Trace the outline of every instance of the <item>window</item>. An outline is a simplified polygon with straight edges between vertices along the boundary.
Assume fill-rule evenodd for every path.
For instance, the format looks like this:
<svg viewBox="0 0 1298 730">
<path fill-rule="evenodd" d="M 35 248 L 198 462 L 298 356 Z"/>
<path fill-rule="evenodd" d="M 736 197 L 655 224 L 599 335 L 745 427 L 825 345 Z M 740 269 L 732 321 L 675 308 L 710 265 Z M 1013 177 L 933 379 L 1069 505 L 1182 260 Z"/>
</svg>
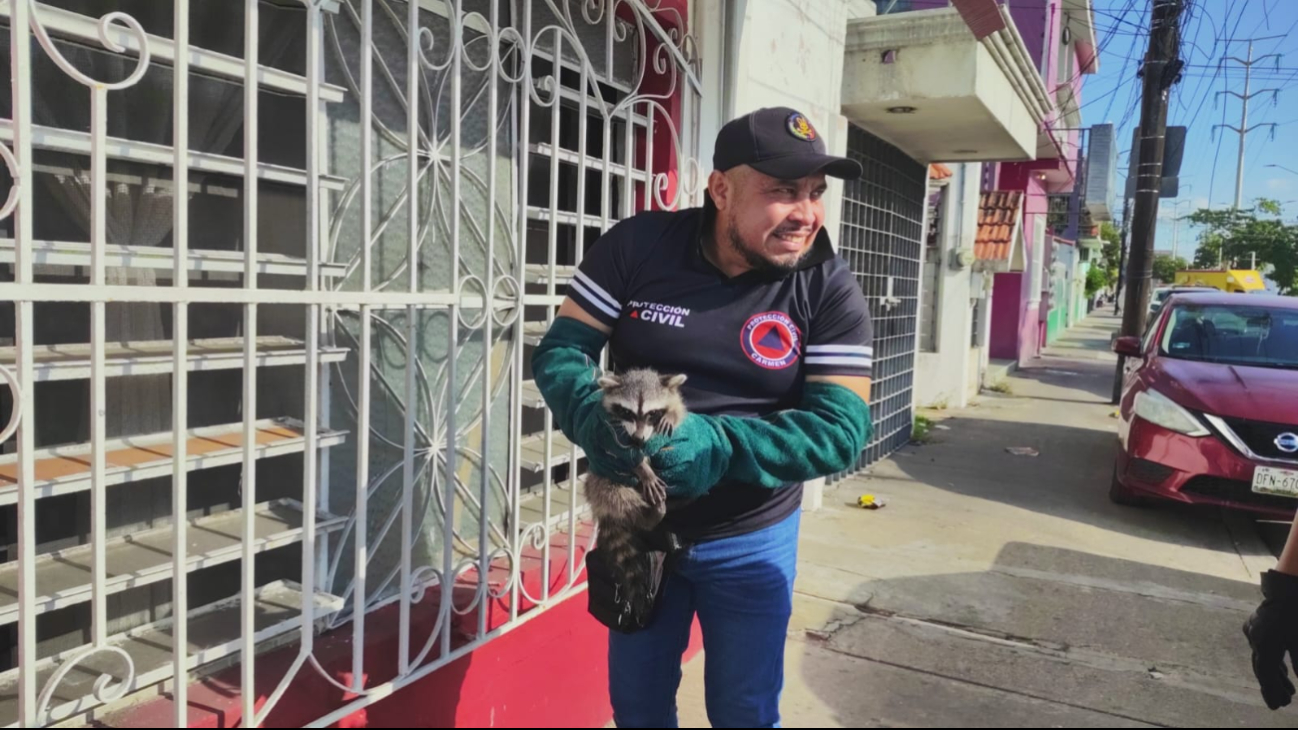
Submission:
<svg viewBox="0 0 1298 730">
<path fill-rule="evenodd" d="M 1030 270 L 1030 280 L 1029 301 L 1030 305 L 1039 305 L 1042 299 L 1045 268 L 1051 261 L 1050 247 L 1052 242 L 1046 236 L 1046 223 L 1044 217 L 1038 215 L 1033 218 L 1033 241 L 1022 241 L 1032 245 L 1032 251 L 1028 258 Z"/>
<path fill-rule="evenodd" d="M 1204 305 L 1180 304 L 1174 306 L 1160 344 L 1161 352 L 1169 357 L 1230 365 L 1298 370 L 1298 310 L 1242 305 Z"/>
<path fill-rule="evenodd" d="M 1071 194 L 1050 194 L 1048 198 L 1047 228 L 1052 234 L 1061 236 L 1065 234 L 1069 227 L 1070 217 Z"/>
<path fill-rule="evenodd" d="M 198 57 L 191 61 L 186 116 L 190 155 L 186 230 L 176 230 L 171 54 L 160 47 L 173 35 L 171 3 L 118 2 L 150 35 L 155 57 L 135 84 L 107 94 L 103 262 L 94 264 L 95 180 L 89 89 L 33 41 L 28 77 L 31 87 L 31 284 L 58 287 L 58 295 L 31 305 L 33 382 L 24 392 L 34 402 L 31 554 L 18 542 L 19 440 L 3 443 L 0 518 L 9 561 L 0 566 L 0 576 L 16 581 L 22 560 L 36 565 L 33 638 L 41 672 L 101 641 L 135 656 L 173 617 L 173 543 L 177 516 L 188 524 L 187 609 L 223 624 L 204 647 L 214 656 L 233 652 L 239 638 L 238 611 L 228 600 L 240 594 L 243 558 L 252 557 L 258 600 L 294 600 L 308 524 L 303 512 L 304 394 L 308 361 L 336 365 L 349 355 L 344 347 L 307 347 L 301 310 L 269 303 L 247 310 L 229 292 L 249 288 L 245 259 L 250 247 L 243 221 L 250 191 L 244 177 L 245 98 L 241 6 L 217 0 L 192 0 L 190 42 Z M 297 292 L 308 290 L 306 133 L 305 25 L 303 11 L 269 4 L 261 8 L 260 63 L 268 75 L 255 97 L 261 123 L 254 183 L 259 204 L 249 227 L 257 239 L 252 265 L 260 287 Z M 87 0 L 60 0 L 37 6 L 55 52 L 90 79 L 125 79 L 137 68 L 137 57 L 103 49 L 95 25 L 103 4 Z M 0 610 L 9 658 L 0 684 L 16 684 L 19 600 L 10 599 Z M 181 305 L 145 298 L 162 287 L 176 287 L 175 251 L 182 240 L 189 253 L 179 269 L 194 297 Z M 175 501 L 172 427 L 183 413 L 185 500 Z M 4 282 L 15 282 L 15 216 L 3 221 Z M 187 351 L 182 403 L 175 402 L 172 338 L 184 337 Z M 345 434 L 321 424 L 310 437 L 322 454 L 349 442 Z M 75 293 L 100 283 L 125 292 L 114 301 L 79 302 Z M 322 542 L 342 527 L 343 518 L 322 509 L 311 537 Z M 267 640 L 297 631 L 300 617 L 288 614 L 264 629 Z M 0 92 L 1 117 L 15 116 L 9 83 Z M 19 371 L 17 347 L 0 350 L 0 365 Z M 11 303 L 0 323 L 12 343 L 16 318 Z M 10 77 L 11 33 L 5 32 L 3 62 Z M 57 716 L 69 699 L 60 691 L 49 708 Z M 245 508 L 252 514 L 253 535 L 244 544 Z M 0 720 L 13 722 L 15 707 L 0 703 Z M 343 90 L 329 86 L 321 97 L 340 102 Z M 342 266 L 324 266 L 323 277 L 341 275 Z M 249 378 L 243 369 L 248 351 L 255 366 Z M 136 675 L 159 669 L 141 660 Z M 91 579 L 100 558 L 107 573 Z M 97 449 L 105 466 L 93 465 Z"/>
</svg>

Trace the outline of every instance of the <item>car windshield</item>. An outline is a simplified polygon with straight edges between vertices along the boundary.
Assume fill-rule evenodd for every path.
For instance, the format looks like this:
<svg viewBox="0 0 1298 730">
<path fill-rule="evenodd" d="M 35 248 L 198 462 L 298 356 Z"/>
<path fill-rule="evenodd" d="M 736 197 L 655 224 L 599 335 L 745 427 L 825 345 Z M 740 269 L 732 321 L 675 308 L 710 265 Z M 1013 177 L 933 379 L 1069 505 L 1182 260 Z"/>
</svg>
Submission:
<svg viewBox="0 0 1298 730">
<path fill-rule="evenodd" d="M 1298 310 L 1241 303 L 1204 305 L 1182 304 L 1174 307 L 1163 335 L 1160 348 L 1163 354 L 1171 358 L 1237 365 L 1298 370 Z"/>
<path fill-rule="evenodd" d="M 1160 303 L 1164 301 L 1170 293 L 1171 290 L 1161 289 L 1155 291 L 1153 299 L 1154 303 Z"/>
</svg>

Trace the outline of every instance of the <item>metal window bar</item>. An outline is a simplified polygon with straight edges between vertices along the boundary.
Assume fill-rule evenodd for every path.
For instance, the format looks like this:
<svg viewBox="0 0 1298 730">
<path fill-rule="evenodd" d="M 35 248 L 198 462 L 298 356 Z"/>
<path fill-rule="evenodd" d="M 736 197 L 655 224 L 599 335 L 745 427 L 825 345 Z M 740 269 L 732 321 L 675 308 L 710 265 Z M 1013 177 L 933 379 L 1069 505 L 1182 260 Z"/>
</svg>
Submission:
<svg viewBox="0 0 1298 730">
<path fill-rule="evenodd" d="M 895 147 L 855 125 L 849 125 L 847 154 L 862 164 L 865 172 L 860 180 L 846 183 L 839 250 L 856 276 L 869 305 L 874 328 L 874 362 L 870 404 L 875 433 L 851 473 L 866 468 L 909 442 L 913 426 L 914 374 L 918 335 L 920 287 L 926 218 L 927 167 L 909 157 Z"/>
<path fill-rule="evenodd" d="M 0 151 L 15 183 L 0 220 L 10 217 L 12 280 L 0 282 L 0 297 L 14 302 L 14 349 L 0 367 L 13 395 L 11 455 L 0 455 L 0 479 L 13 479 L 17 558 L 0 576 L 16 588 L 16 667 L 0 674 L 0 725 L 45 726 L 110 704 L 148 686 L 174 680 L 174 724 L 185 724 L 188 675 L 227 656 L 240 662 L 242 725 L 266 723 L 305 666 L 357 697 L 340 708 L 325 708 L 311 726 L 326 726 L 451 662 L 581 590 L 581 542 L 593 539 L 577 498 L 581 452 L 557 436 L 526 375 L 526 347 L 542 334 L 586 245 L 634 207 L 672 207 L 699 200 L 695 132 L 677 100 L 700 94 L 693 44 L 679 14 L 636 0 L 613 7 L 576 0 L 302 0 L 303 8 L 245 0 L 240 52 L 201 47 L 208 1 L 173 0 L 170 32 L 119 12 L 97 19 L 29 0 L 10 0 L 0 13 L 9 23 L 13 120 L 0 120 Z M 165 534 L 171 552 L 143 573 L 120 575 L 122 541 L 107 534 L 107 503 L 142 479 L 170 475 L 169 522 L 144 535 Z M 51 211 L 33 192 L 39 175 L 62 174 L 36 162 L 36 151 L 89 156 L 89 241 L 36 239 Z M 141 187 L 144 179 L 121 171 L 130 164 L 162 168 L 156 189 L 172 191 L 170 246 L 122 245 L 105 203 L 108 186 Z M 168 380 L 170 430 L 161 434 L 109 434 L 109 398 L 137 359 Z M 38 444 L 33 419 L 39 363 L 42 378 L 88 382 L 88 444 Z M 90 133 L 34 122 L 31 37 L 52 62 L 87 89 Z M 242 99 L 242 154 L 198 148 L 188 99 L 201 78 L 234 85 Z M 174 88 L 171 144 L 108 136 L 109 122 L 131 87 L 160 73 Z M 241 568 L 214 603 L 208 581 L 172 580 L 167 618 L 121 630 L 108 600 L 118 592 L 223 564 Z M 49 553 L 35 542 L 37 511 L 44 500 L 85 491 L 91 494 L 89 543 L 68 553 Z M 170 342 L 108 342 L 104 317 L 119 303 L 165 307 L 172 317 Z M 39 304 L 86 307 L 90 334 L 84 356 L 37 347 Z M 366 687 L 366 637 L 386 627 L 365 618 L 392 605 L 399 612 L 397 677 Z M 233 350 L 198 339 L 210 307 L 232 308 L 242 362 L 234 388 L 207 392 L 206 374 L 231 371 Z M 303 109 L 300 162 L 283 164 L 273 128 L 258 125 L 271 91 Z M 90 603 L 90 643 L 65 649 L 38 643 L 38 624 L 49 611 Z M 241 222 L 219 232 L 241 253 L 237 260 L 199 244 L 212 233 L 196 227 L 213 192 L 234 198 Z M 352 686 L 341 686 L 313 652 L 316 632 L 332 626 L 352 634 Z M 130 75 L 107 85 L 81 72 L 59 54 L 69 41 L 90 52 L 125 58 Z M 254 656 L 287 636 L 295 639 L 293 664 L 260 704 Z M 280 68 L 264 41 L 285 12 L 294 12 L 293 42 L 305 51 L 301 75 Z M 186 495 L 191 486 L 227 482 L 240 463 L 229 510 L 194 520 Z M 89 583 L 53 601 L 42 597 L 52 558 L 89 563 Z M 300 458 L 301 489 L 278 498 L 281 480 L 257 480 L 263 461 Z M 167 270 L 169 284 L 110 283 L 109 267 Z M 542 519 L 529 524 L 521 477 L 541 471 Z M 238 404 L 238 422 L 205 426 L 203 399 Z M 276 386 L 296 382 L 301 397 L 289 419 L 269 419 L 259 412 L 288 403 Z M 209 545 L 204 519 L 239 526 L 238 545 Z M 299 209 L 300 241 L 267 232 L 270 210 L 281 223 Z M 539 260 L 530 258 L 527 233 L 534 222 L 547 230 Z M 141 659 L 140 646 L 171 645 L 165 663 Z M 536 415 L 543 420 L 539 463 L 528 439 Z M 540 589 L 523 574 L 524 563 L 541 556 Z M 71 267 L 72 274 L 38 280 L 44 266 Z M 285 339 L 285 326 L 300 327 L 302 340 Z M 452 644 L 453 630 L 473 638 Z"/>
</svg>

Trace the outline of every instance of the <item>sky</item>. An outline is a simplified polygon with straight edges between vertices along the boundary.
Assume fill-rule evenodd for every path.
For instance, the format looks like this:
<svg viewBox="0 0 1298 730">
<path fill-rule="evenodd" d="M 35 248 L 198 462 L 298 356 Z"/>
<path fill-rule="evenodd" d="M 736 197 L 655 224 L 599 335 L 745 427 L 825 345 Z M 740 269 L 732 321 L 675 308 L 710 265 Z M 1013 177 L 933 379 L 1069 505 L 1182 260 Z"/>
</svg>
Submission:
<svg viewBox="0 0 1298 730">
<path fill-rule="evenodd" d="M 1170 251 L 1173 247 L 1173 217 L 1198 208 L 1229 208 L 1234 200 L 1239 139 L 1233 130 L 1213 127 L 1224 124 L 1240 127 L 1241 100 L 1220 91 L 1243 93 L 1245 73 L 1242 64 L 1220 60 L 1229 56 L 1247 58 L 1249 38 L 1274 37 L 1254 43 L 1254 58 L 1277 53 L 1282 56 L 1253 64 L 1250 93 L 1268 90 L 1251 98 L 1248 116 L 1248 127 L 1275 123 L 1274 134 L 1269 126 L 1258 127 L 1246 135 L 1242 207 L 1262 196 L 1288 203 L 1285 218 L 1298 218 L 1298 0 L 1185 0 L 1189 8 L 1182 25 L 1182 57 L 1186 64 L 1181 81 L 1171 90 L 1168 124 L 1188 126 L 1186 153 L 1180 173 L 1180 198 L 1161 202 L 1155 249 Z M 1139 61 L 1147 51 L 1151 0 L 1092 0 L 1098 42 L 1101 48 L 1099 72 L 1086 78 L 1082 99 L 1084 124 L 1117 123 L 1119 140 L 1126 140 L 1119 157 L 1120 191 L 1129 162 L 1126 148 L 1139 121 L 1140 80 L 1136 76 Z M 1178 254 L 1191 259 L 1196 232 L 1184 220 L 1179 227 Z M 1267 165 L 1282 165 L 1291 171 Z"/>
</svg>

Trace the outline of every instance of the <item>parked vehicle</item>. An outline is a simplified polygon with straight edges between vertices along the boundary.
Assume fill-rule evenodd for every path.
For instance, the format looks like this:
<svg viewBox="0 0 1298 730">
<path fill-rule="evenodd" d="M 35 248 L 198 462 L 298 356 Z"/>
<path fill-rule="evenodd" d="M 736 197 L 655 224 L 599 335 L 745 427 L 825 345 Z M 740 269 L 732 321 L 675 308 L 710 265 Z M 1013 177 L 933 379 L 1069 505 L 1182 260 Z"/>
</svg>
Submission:
<svg viewBox="0 0 1298 730">
<path fill-rule="evenodd" d="M 1176 293 L 1201 291 L 1199 292 L 1208 292 L 1219 291 L 1213 287 L 1203 286 L 1169 286 L 1156 288 L 1152 293 L 1149 308 L 1149 321 L 1152 322 L 1154 317 L 1160 312 L 1168 297 Z"/>
<path fill-rule="evenodd" d="M 1264 279 L 1259 272 L 1252 270 L 1184 270 L 1176 272 L 1174 284 L 1176 285 L 1213 288 L 1228 293 L 1267 293 Z"/>
<path fill-rule="evenodd" d="M 1120 449 L 1115 461 L 1109 495 L 1118 504 L 1137 505 L 1160 499 L 1235 508 L 1289 519 L 1298 507 L 1298 298 L 1263 295 L 1243 297 L 1228 294 L 1192 292 L 1172 294 L 1144 338 L 1124 337 L 1115 340 L 1113 350 L 1131 358 L 1124 378 L 1120 411 Z"/>
</svg>

